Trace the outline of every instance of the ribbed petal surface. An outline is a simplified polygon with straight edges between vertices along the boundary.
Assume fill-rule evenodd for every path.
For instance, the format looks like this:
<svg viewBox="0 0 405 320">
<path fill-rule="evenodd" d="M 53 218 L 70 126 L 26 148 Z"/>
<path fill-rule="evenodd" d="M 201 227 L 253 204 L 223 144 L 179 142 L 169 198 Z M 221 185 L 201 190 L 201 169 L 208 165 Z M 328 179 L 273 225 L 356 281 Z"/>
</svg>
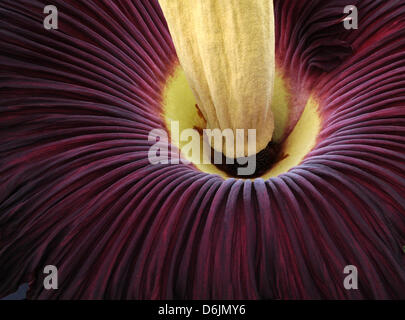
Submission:
<svg viewBox="0 0 405 320">
<path fill-rule="evenodd" d="M 178 61 L 163 15 L 156 0 L 53 0 L 59 11 L 59 31 L 46 31 L 42 25 L 45 0 L 0 0 L 0 297 L 12 293 L 23 282 L 30 282 L 29 299 L 168 299 L 179 298 L 218 299 L 405 298 L 405 170 L 405 3 L 401 0 L 361 0 L 357 4 L 360 15 L 359 30 L 343 29 L 343 7 L 351 2 L 338 0 L 275 0 L 277 58 L 299 95 L 315 92 L 319 95 L 322 129 L 316 146 L 300 165 L 274 179 L 249 181 L 228 179 L 200 172 L 191 165 L 151 165 L 148 160 L 150 130 L 164 127 L 162 116 L 162 89 Z M 57 266 L 59 271 L 59 290 L 43 289 L 43 267 L 49 264 Z M 346 290 L 343 285 L 345 265 L 356 265 L 359 272 L 359 290 Z"/>
</svg>

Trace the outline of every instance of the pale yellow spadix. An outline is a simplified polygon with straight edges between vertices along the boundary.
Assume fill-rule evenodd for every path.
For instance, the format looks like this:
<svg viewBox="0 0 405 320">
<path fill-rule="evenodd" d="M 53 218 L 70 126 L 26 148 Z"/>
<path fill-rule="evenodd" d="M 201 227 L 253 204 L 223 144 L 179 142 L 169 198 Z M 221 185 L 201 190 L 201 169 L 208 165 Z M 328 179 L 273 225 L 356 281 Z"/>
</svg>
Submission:
<svg viewBox="0 0 405 320">
<path fill-rule="evenodd" d="M 256 129 L 256 154 L 264 149 L 271 140 L 274 129 L 274 121 L 271 108 L 275 71 L 275 54 L 274 15 L 273 0 L 159 0 L 170 30 L 180 62 L 195 96 L 198 105 L 207 123 L 207 129 L 231 130 L 244 129 L 245 133 L 244 146 L 239 146 L 239 150 L 244 150 L 244 156 L 252 155 L 248 147 L 248 129 Z M 224 143 L 223 153 L 231 158 L 234 154 L 233 150 L 227 150 Z"/>
</svg>

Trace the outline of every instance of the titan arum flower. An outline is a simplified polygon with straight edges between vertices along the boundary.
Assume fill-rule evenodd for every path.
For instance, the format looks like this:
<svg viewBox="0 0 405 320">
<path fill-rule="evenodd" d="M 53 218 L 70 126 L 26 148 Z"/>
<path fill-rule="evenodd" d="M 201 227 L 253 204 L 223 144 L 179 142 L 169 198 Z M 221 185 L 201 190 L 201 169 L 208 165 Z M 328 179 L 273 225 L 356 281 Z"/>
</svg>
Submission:
<svg viewBox="0 0 405 320">
<path fill-rule="evenodd" d="M 59 10 L 59 30 L 46 30 L 43 26 L 45 0 L 1 0 L 0 13 L 0 297 L 14 292 L 20 284 L 29 282 L 28 299 L 108 298 L 113 299 L 286 299 L 405 298 L 405 7 L 404 1 L 355 0 L 254 0 L 179 0 L 51 1 Z M 262 172 L 256 177 L 235 177 L 229 169 L 200 163 L 185 152 L 183 144 L 171 139 L 172 152 L 179 150 L 191 163 L 151 164 L 147 154 L 154 142 L 148 139 L 150 131 L 164 128 L 173 139 L 170 123 L 179 122 L 181 128 L 257 129 L 256 151 L 243 153 L 243 157 L 257 153 Z M 346 30 L 343 26 L 345 5 L 356 5 L 359 13 L 359 30 Z M 59 272 L 59 290 L 44 290 L 44 266 L 55 265 Z M 346 265 L 358 267 L 359 290 L 346 290 L 343 284 Z M 232 157 L 232 152 L 225 148 L 222 155 Z"/>
</svg>

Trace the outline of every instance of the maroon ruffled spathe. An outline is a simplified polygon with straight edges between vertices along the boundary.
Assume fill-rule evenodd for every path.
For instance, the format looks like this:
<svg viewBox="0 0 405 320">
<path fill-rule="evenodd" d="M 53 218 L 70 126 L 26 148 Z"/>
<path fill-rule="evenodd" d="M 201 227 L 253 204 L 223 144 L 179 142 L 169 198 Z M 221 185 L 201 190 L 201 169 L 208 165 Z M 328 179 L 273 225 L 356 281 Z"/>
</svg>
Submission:
<svg viewBox="0 0 405 320">
<path fill-rule="evenodd" d="M 345 1 L 275 0 L 278 63 L 290 80 L 296 94 L 306 96 L 310 91 L 319 94 L 323 124 L 317 145 L 300 165 L 274 179 L 249 181 L 231 179 L 224 181 L 220 177 L 200 172 L 191 165 L 151 165 L 148 160 L 150 130 L 164 127 L 161 115 L 161 95 L 164 84 L 178 62 L 163 15 L 156 0 L 52 0 L 60 12 L 59 31 L 47 31 L 42 27 L 44 0 L 0 0 L 0 297 L 14 292 L 22 282 L 30 282 L 29 299 L 150 299 L 194 298 L 203 299 L 284 299 L 405 298 L 405 199 L 405 1 L 362 0 L 357 3 L 360 16 L 359 30 L 345 30 L 342 23 Z M 59 271 L 59 290 L 43 289 L 43 267 L 49 264 L 57 266 Z M 359 290 L 346 290 L 343 285 L 345 265 L 356 265 L 359 272 Z M 303 106 L 296 105 L 298 115 Z"/>
</svg>

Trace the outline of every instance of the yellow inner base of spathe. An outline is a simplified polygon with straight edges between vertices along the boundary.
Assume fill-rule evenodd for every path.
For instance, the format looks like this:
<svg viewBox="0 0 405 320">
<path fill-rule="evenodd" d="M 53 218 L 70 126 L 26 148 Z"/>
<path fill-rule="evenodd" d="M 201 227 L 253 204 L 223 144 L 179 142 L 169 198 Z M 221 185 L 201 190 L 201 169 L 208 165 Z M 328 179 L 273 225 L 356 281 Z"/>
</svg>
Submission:
<svg viewBox="0 0 405 320">
<path fill-rule="evenodd" d="M 304 158 L 314 148 L 321 126 L 321 122 L 318 110 L 318 104 L 312 95 L 308 100 L 303 113 L 300 119 L 293 130 L 282 144 L 282 149 L 283 157 L 268 171 L 261 178 L 266 180 L 289 171 L 292 168 L 300 164 Z M 168 132 L 171 133 L 171 121 L 178 121 L 180 134 L 184 129 L 205 128 L 205 122 L 198 113 L 196 106 L 196 101 L 182 69 L 179 65 L 174 73 L 167 82 L 163 95 L 163 114 Z M 275 130 L 273 136 L 273 140 L 278 143 L 283 136 L 288 118 L 288 104 L 290 99 L 290 95 L 284 80 L 278 71 L 276 72 L 274 93 L 272 101 L 272 110 L 274 115 L 275 125 Z M 213 164 L 203 164 L 203 138 L 200 134 L 200 155 L 199 159 L 195 154 L 181 152 L 181 156 L 192 162 L 194 166 L 203 172 L 219 175 L 225 179 L 232 178 L 228 175 L 219 169 Z M 190 137 L 189 141 L 178 142 L 173 140 L 171 142 L 181 150 L 192 141 Z"/>
</svg>

